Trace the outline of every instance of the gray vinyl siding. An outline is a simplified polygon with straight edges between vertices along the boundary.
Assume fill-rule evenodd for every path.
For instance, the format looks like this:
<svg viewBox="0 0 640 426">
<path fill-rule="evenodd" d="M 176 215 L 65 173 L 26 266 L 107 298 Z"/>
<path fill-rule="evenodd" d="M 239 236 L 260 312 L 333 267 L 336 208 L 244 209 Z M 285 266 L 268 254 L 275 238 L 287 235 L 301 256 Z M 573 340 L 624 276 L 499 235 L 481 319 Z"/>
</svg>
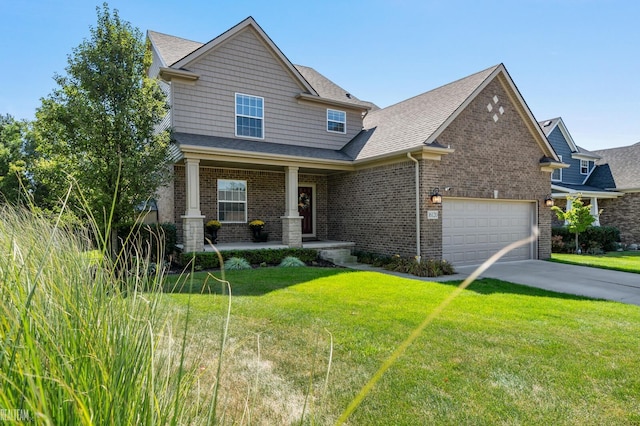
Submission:
<svg viewBox="0 0 640 426">
<path fill-rule="evenodd" d="M 563 163 L 569 164 L 571 166 L 562 170 L 562 183 L 573 184 L 582 184 L 587 176 L 580 173 L 580 160 L 571 157 L 577 153 L 572 153 L 570 148 L 559 127 L 556 127 L 547 137 L 550 143 L 558 155 L 561 155 Z M 590 160 L 589 164 L 590 170 L 594 167 L 594 162 Z"/>
<path fill-rule="evenodd" d="M 201 76 L 195 85 L 172 83 L 174 131 L 235 138 L 235 93 L 264 97 L 264 141 L 286 144 L 334 149 L 340 149 L 361 130 L 362 122 L 360 112 L 332 107 L 347 112 L 347 134 L 329 133 L 326 129 L 326 106 L 299 103 L 295 96 L 304 90 L 284 66 L 257 37 L 253 30 L 247 28 L 211 52 L 185 68 Z"/>
</svg>

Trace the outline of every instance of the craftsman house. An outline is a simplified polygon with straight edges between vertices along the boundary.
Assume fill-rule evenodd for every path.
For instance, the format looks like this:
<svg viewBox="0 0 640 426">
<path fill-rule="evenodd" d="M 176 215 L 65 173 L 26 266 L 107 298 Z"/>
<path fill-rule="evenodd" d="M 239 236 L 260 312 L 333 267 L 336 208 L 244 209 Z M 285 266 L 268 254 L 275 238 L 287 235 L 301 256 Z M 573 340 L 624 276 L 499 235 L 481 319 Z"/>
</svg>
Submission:
<svg viewBox="0 0 640 426">
<path fill-rule="evenodd" d="M 580 196 L 585 204 L 591 206 L 591 214 L 596 219 L 592 226 L 600 226 L 600 219 L 599 214 L 601 209 L 599 204 L 602 200 L 619 198 L 622 194 L 593 182 L 596 175 L 596 162 L 602 158 L 597 154 L 586 150 L 575 143 L 562 118 L 547 119 L 539 123 L 544 133 L 560 159 L 569 167 L 562 169 L 557 169 L 551 174 L 552 196 L 558 206 L 565 208 L 570 208 L 566 203 L 567 196 L 572 197 Z M 554 222 L 555 227 L 563 225 L 559 222 Z M 558 219 L 553 215 L 554 221 Z"/>
<path fill-rule="evenodd" d="M 576 145 L 561 117 L 539 122 L 543 131 L 562 162 L 569 166 L 564 169 L 557 169 L 551 174 L 552 196 L 557 205 L 567 208 L 566 200 L 567 196 L 580 196 L 584 203 L 591 206 L 591 213 L 596 219 L 593 226 L 613 226 L 619 229 L 622 242 L 629 244 L 640 242 L 640 217 L 637 213 L 640 209 L 640 142 L 634 145 L 590 152 Z M 563 223 L 554 222 L 553 214 L 552 223 L 559 226 Z"/>
<path fill-rule="evenodd" d="M 224 224 L 217 237 L 220 243 L 252 240 L 248 223 L 254 219 L 264 220 L 270 239 L 296 248 L 311 239 L 353 242 L 362 251 L 446 259 L 457 265 L 478 263 L 512 241 L 528 236 L 535 225 L 541 229 L 539 239 L 506 255 L 505 260 L 549 258 L 551 217 L 544 201 L 550 192 L 550 173 L 563 166 L 502 63 L 384 109 L 355 96 L 311 68 L 292 64 L 251 16 L 205 44 L 150 31 L 148 35 L 154 59 L 149 74 L 161 80 L 171 108 L 165 123 L 173 131 L 174 183 L 159 194 L 158 207 L 160 220 L 175 222 L 185 251 L 203 251 L 203 223 L 215 218 Z"/>
</svg>

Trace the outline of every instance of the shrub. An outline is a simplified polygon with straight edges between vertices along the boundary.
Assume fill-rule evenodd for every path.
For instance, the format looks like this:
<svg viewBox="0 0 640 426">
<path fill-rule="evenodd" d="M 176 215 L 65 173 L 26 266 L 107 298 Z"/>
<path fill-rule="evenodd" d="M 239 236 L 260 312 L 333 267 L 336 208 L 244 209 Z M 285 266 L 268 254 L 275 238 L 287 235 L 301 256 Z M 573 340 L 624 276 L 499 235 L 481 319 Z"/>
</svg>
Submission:
<svg viewBox="0 0 640 426">
<path fill-rule="evenodd" d="M 246 259 L 249 264 L 256 265 L 264 264 L 276 266 L 284 259 L 289 256 L 293 256 L 308 264 L 316 260 L 318 255 L 317 250 L 309 249 L 286 248 L 288 249 L 269 249 L 247 250 L 230 250 L 221 252 L 222 256 L 224 260 L 234 257 L 240 257 Z M 218 257 L 215 252 L 198 252 L 194 253 L 183 253 L 179 256 L 178 261 L 181 266 L 185 267 L 193 260 L 195 269 L 214 269 L 220 267 Z"/>
<path fill-rule="evenodd" d="M 145 255 L 150 255 L 152 260 L 159 260 L 166 259 L 176 251 L 177 231 L 175 224 L 169 223 L 155 224 L 133 223 L 126 223 L 118 226 L 117 233 L 120 244 L 119 250 L 123 250 L 122 243 L 127 240 L 127 246 L 123 248 L 128 252 L 134 251 Z"/>
<path fill-rule="evenodd" d="M 555 253 L 561 253 L 565 251 L 566 249 L 566 244 L 563 239 L 563 235 L 553 235 L 551 239 L 552 248 L 552 252 Z"/>
<path fill-rule="evenodd" d="M 615 227 L 603 226 L 601 227 L 589 227 L 579 235 L 579 243 L 587 252 L 591 247 L 595 250 L 599 249 L 605 251 L 615 251 L 618 247 L 618 243 L 620 240 L 620 231 Z M 558 252 L 554 250 L 554 241 L 559 245 L 560 238 L 554 238 L 560 236 L 561 240 L 564 244 L 564 251 L 570 250 L 573 245 L 574 238 L 574 234 L 570 233 L 566 227 L 552 227 L 552 251 Z"/>
<path fill-rule="evenodd" d="M 419 262 L 413 257 L 402 257 L 398 255 L 391 256 L 381 255 L 356 250 L 355 254 L 358 258 L 358 262 L 371 264 L 391 271 L 411 274 L 422 277 L 435 277 L 443 275 L 451 275 L 455 273 L 453 266 L 445 260 L 423 259 Z"/>
<path fill-rule="evenodd" d="M 302 267 L 306 266 L 306 264 L 296 257 L 292 256 L 287 256 L 289 257 L 284 258 L 279 265 L 281 267 Z"/>
<path fill-rule="evenodd" d="M 226 260 L 225 259 L 224 266 L 226 270 L 238 270 L 251 269 L 251 265 L 244 259 L 239 257 L 233 257 Z"/>
</svg>

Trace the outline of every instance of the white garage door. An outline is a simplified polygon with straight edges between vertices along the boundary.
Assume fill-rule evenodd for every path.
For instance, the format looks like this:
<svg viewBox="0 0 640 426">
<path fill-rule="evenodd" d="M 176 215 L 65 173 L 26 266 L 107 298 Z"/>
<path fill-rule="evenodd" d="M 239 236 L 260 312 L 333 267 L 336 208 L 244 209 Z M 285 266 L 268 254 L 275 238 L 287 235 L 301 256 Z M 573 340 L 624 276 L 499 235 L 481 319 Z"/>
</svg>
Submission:
<svg viewBox="0 0 640 426">
<path fill-rule="evenodd" d="M 443 258 L 455 266 L 480 264 L 506 245 L 526 237 L 531 233 L 532 227 L 535 223 L 535 204 L 531 202 L 522 202 L 498 200 L 444 199 L 442 206 L 443 234 Z M 535 251 L 535 243 L 515 249 L 506 255 L 499 261 L 510 261 L 536 258 Z"/>
</svg>

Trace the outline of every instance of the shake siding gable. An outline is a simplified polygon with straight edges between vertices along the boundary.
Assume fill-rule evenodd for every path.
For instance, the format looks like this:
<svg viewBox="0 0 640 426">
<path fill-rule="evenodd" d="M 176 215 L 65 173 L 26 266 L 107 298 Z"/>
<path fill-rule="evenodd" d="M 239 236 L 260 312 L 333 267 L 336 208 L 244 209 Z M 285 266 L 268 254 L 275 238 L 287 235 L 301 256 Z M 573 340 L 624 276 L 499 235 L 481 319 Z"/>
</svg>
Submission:
<svg viewBox="0 0 640 426">
<path fill-rule="evenodd" d="M 347 134 L 328 133 L 326 129 L 326 105 L 299 103 L 295 96 L 304 90 L 300 84 L 251 28 L 247 28 L 185 68 L 201 76 L 195 85 L 173 84 L 173 125 L 174 131 L 235 138 L 235 92 L 264 97 L 264 142 L 333 149 L 340 149 L 361 130 L 361 114 L 354 110 L 347 110 Z"/>
</svg>

